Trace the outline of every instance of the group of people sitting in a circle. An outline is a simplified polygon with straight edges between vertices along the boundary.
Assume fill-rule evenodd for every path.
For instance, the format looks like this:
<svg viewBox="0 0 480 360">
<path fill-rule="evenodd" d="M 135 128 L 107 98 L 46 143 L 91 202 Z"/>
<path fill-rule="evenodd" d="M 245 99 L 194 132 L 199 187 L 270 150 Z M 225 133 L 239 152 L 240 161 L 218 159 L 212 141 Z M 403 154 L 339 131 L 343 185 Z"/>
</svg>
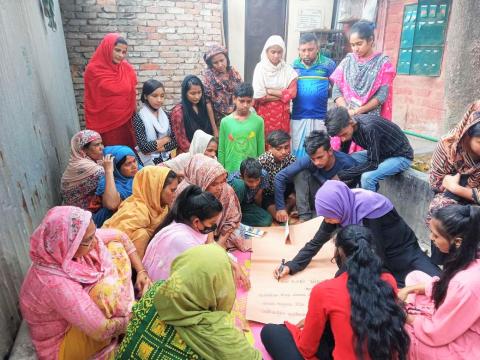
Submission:
<svg viewBox="0 0 480 360">
<path fill-rule="evenodd" d="M 373 50 L 373 25 L 361 20 L 350 29 L 352 52 L 338 65 L 320 53 L 314 34 L 304 34 L 300 40 L 299 57 L 292 66 L 284 61 L 285 45 L 280 36 L 270 36 L 264 47 L 251 84 L 243 82 L 238 72 L 231 66 L 226 49 L 214 44 L 203 56 L 207 66 L 203 81 L 191 74 L 182 81 L 181 100 L 169 113 L 164 110 L 165 86 L 153 78 L 143 83 L 140 109 L 136 110 L 136 72 L 126 59 L 128 43 L 117 34 L 106 34 L 85 70 L 85 116 L 87 128 L 71 138 L 71 156 L 59 186 L 64 205 L 52 208 L 30 238 L 31 265 L 20 292 L 20 307 L 40 359 L 262 359 L 262 355 L 230 319 L 238 284 L 249 289 L 249 280 L 230 250 L 250 251 L 244 225 L 262 226 L 324 217 L 316 235 L 281 269 L 272 269 L 278 279 L 303 271 L 327 241 L 335 241 L 334 259 L 339 269 L 334 279 L 321 282 L 312 289 L 305 319 L 298 323 L 266 324 L 260 335 L 267 352 L 275 359 L 480 359 L 480 263 L 478 249 L 480 238 L 480 168 L 480 101 L 473 104 L 458 125 L 440 141 L 432 159 L 431 184 L 436 194 L 428 212 L 434 258 L 427 256 L 419 245 L 417 237 L 386 196 L 377 193 L 380 180 L 409 168 L 414 151 L 400 128 L 391 121 L 391 86 L 395 73 L 389 58 Z M 333 85 L 334 108 L 327 111 L 329 80 Z"/>
</svg>

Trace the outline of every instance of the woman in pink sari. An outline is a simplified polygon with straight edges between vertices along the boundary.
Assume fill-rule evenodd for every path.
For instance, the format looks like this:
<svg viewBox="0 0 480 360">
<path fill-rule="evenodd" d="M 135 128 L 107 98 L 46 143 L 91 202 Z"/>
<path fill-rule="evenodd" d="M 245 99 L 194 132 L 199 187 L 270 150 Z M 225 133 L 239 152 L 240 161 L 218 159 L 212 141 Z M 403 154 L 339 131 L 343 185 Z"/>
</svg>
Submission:
<svg viewBox="0 0 480 360">
<path fill-rule="evenodd" d="M 189 185 L 177 197 L 175 203 L 162 224 L 160 225 L 159 230 L 148 245 L 143 261 L 145 267 L 150 277 L 153 281 L 164 280 L 168 279 L 170 275 L 170 266 L 174 259 L 188 249 L 195 246 L 204 244 L 208 242 L 213 242 L 213 233 L 217 228 L 217 222 L 223 208 L 221 203 L 209 192 L 205 192 L 195 185 Z"/>
<path fill-rule="evenodd" d="M 368 113 L 378 115 L 388 120 L 392 120 L 392 83 L 396 74 L 393 66 L 388 56 L 375 52 L 373 47 L 374 39 L 374 23 L 363 20 L 354 24 L 350 30 L 349 38 L 353 53 L 348 53 L 330 77 L 334 84 L 332 96 L 337 106 L 347 107 L 351 116 Z M 341 143 L 339 137 L 334 137 L 331 144 L 335 150 L 340 149 Z M 353 142 L 348 150 L 351 153 L 362 149 Z"/>
<path fill-rule="evenodd" d="M 125 332 L 134 300 L 134 291 L 131 281 L 131 265 L 138 271 L 137 284 L 142 293 L 146 291 L 151 282 L 132 243 L 127 236 L 117 230 L 97 230 L 91 218 L 91 213 L 76 207 L 60 206 L 52 209 L 48 212 L 43 221 L 31 236 L 30 253 L 32 264 L 24 280 L 20 293 L 20 307 L 23 317 L 29 325 L 31 337 L 39 359 L 100 359 L 109 358 L 117 344 L 117 337 Z"/>
</svg>

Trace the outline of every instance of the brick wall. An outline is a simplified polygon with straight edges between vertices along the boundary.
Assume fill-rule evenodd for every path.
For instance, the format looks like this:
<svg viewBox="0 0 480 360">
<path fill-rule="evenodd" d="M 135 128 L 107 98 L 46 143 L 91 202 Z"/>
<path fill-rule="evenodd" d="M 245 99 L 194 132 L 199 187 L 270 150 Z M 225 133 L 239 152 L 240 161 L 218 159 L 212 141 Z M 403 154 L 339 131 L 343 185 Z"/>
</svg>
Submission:
<svg viewBox="0 0 480 360">
<path fill-rule="evenodd" d="M 202 57 L 206 47 L 213 43 L 222 43 L 222 0 L 172 1 L 148 0 L 60 0 L 64 30 L 72 77 L 81 126 L 84 127 L 83 108 L 83 72 L 97 46 L 106 33 L 118 32 L 124 36 L 129 44 L 128 53 L 128 60 L 137 71 L 139 95 L 144 81 L 150 78 L 158 79 L 164 83 L 166 90 L 166 107 L 169 108 L 180 100 L 180 83 L 187 74 L 200 75 L 205 67 Z"/>
<path fill-rule="evenodd" d="M 397 75 L 393 84 L 393 120 L 403 128 L 419 132 L 427 135 L 438 136 L 443 134 L 446 108 L 444 103 L 445 89 L 445 61 L 447 54 L 447 46 L 445 46 L 445 52 L 443 57 L 440 77 Z M 379 42 L 376 47 L 390 57 L 395 67 L 397 63 L 402 27 L 404 5 L 416 3 L 418 1 L 406 0 L 384 0 L 380 2 L 379 14 L 387 14 L 378 18 L 377 29 Z"/>
</svg>

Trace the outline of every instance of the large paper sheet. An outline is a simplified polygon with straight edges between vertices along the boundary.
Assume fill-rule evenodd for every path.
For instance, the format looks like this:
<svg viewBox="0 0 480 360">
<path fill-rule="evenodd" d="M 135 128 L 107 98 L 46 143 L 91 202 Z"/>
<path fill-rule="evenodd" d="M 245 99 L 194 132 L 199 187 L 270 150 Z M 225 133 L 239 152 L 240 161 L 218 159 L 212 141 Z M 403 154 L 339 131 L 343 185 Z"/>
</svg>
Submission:
<svg viewBox="0 0 480 360">
<path fill-rule="evenodd" d="M 253 238 L 253 250 L 251 260 L 251 269 L 250 274 L 251 288 L 248 294 L 246 314 L 246 319 L 264 323 L 282 323 L 286 320 L 295 323 L 304 318 L 306 314 L 310 292 L 313 286 L 321 281 L 332 278 L 337 270 L 337 266 L 331 262 L 335 248 L 331 241 L 324 245 L 321 250 L 305 270 L 294 275 L 285 277 L 278 281 L 273 277 L 273 272 L 280 264 L 282 259 L 291 260 L 298 252 L 313 236 L 320 226 L 322 218 L 316 218 L 301 224 L 289 225 L 290 243 L 285 243 L 285 230 L 282 226 L 265 228 L 266 234 L 261 238 Z"/>
</svg>

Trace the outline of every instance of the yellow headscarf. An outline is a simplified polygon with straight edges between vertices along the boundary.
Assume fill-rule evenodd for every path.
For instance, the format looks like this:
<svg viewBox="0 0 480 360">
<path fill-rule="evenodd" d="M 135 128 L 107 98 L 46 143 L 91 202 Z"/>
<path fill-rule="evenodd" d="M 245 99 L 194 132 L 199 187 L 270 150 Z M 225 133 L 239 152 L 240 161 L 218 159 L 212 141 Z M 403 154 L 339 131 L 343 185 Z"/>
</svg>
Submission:
<svg viewBox="0 0 480 360">
<path fill-rule="evenodd" d="M 128 235 L 134 244 L 141 258 L 143 256 L 146 248 L 153 233 L 165 217 L 169 210 L 167 205 L 161 205 L 161 194 L 168 174 L 171 170 L 165 167 L 151 166 L 147 166 L 136 174 L 133 182 L 132 195 L 121 203 L 116 213 L 108 220 L 104 223 L 103 228 L 115 228 L 124 232 Z"/>
</svg>

